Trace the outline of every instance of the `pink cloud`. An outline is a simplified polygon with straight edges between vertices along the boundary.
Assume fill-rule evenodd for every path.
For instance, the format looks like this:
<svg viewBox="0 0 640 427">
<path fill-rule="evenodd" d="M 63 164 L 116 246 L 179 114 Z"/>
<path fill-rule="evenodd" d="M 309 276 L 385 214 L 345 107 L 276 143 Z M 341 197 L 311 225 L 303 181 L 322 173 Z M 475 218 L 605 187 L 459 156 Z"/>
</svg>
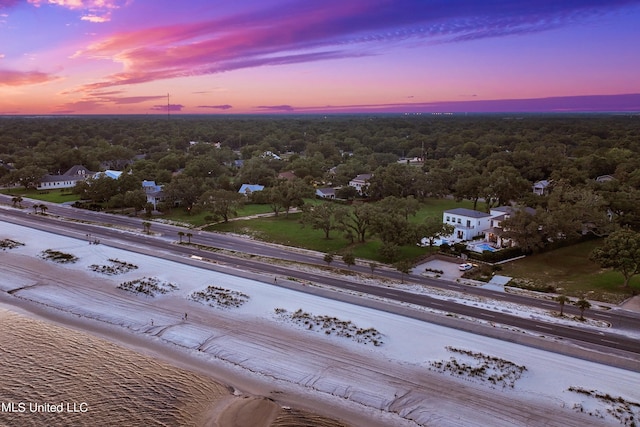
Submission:
<svg viewBox="0 0 640 427">
<path fill-rule="evenodd" d="M 23 0 L 0 0 L 0 9 L 5 8 L 9 8 L 15 6 L 21 2 Z"/>
<path fill-rule="evenodd" d="M 222 104 L 224 105 L 200 105 L 196 108 L 209 109 L 227 110 L 233 108 L 232 105 L 226 104 Z"/>
<path fill-rule="evenodd" d="M 96 23 L 101 23 L 110 21 L 112 11 L 128 4 L 130 0 L 28 0 L 29 3 L 37 7 L 39 7 L 44 4 L 59 6 L 71 10 L 80 10 L 86 13 L 79 19 L 86 21 Z"/>
<path fill-rule="evenodd" d="M 274 111 L 287 112 L 291 112 L 295 110 L 295 108 L 290 105 L 275 105 L 273 106 L 260 106 L 256 107 L 257 109 L 265 111 Z"/>
<path fill-rule="evenodd" d="M 77 111 L 86 112 L 99 111 L 102 106 L 103 108 L 103 103 L 90 100 L 79 101 L 66 103 L 55 107 L 56 108 L 55 113 L 62 114 L 70 114 Z"/>
<path fill-rule="evenodd" d="M 118 104 L 134 104 L 157 100 L 167 98 L 164 96 L 135 96 L 133 97 L 114 97 L 107 99 L 111 102 Z"/>
<path fill-rule="evenodd" d="M 322 2 L 291 2 L 247 13 L 193 23 L 169 25 L 115 34 L 98 42 L 79 52 L 74 56 L 111 60 L 123 64 L 123 71 L 106 77 L 104 81 L 94 83 L 81 88 L 89 91 L 113 86 L 135 84 L 163 79 L 211 74 L 244 68 L 297 63 L 369 55 L 383 42 L 413 39 L 423 43 L 425 39 L 430 43 L 463 42 L 470 40 L 542 31 L 567 25 L 588 17 L 597 17 L 611 10 L 639 3 L 639 0 L 592 0 L 564 2 L 545 1 L 543 9 L 538 2 L 515 0 L 506 7 L 499 2 L 480 2 L 476 0 L 451 0 L 446 2 L 421 0 L 326 0 Z M 83 3 L 82 0 L 54 0 L 65 3 Z"/>
<path fill-rule="evenodd" d="M 368 104 L 334 106 L 330 105 L 310 107 L 296 107 L 296 111 L 308 113 L 321 112 L 347 113 L 352 112 L 387 112 L 410 113 L 430 113 L 443 112 L 466 113 L 481 113 L 494 112 L 498 113 L 535 112 L 600 112 L 604 111 L 635 112 L 640 111 L 640 94 L 620 94 L 618 95 L 598 95 L 568 96 L 522 99 L 509 99 L 453 101 L 418 103 Z"/>
<path fill-rule="evenodd" d="M 99 111 L 109 104 L 116 105 L 125 105 L 140 104 L 151 101 L 157 101 L 160 99 L 166 99 L 166 96 L 158 95 L 123 97 L 118 95 L 122 93 L 121 91 L 111 91 L 109 92 L 100 92 L 93 95 L 87 96 L 80 100 L 66 103 L 57 107 L 66 112 L 82 111 L 83 112 Z M 166 111 L 166 106 L 164 106 L 164 111 Z"/>
<path fill-rule="evenodd" d="M 171 104 L 169 105 L 154 105 L 154 106 L 150 108 L 150 110 L 159 111 L 180 111 L 186 106 L 179 104 Z"/>
<path fill-rule="evenodd" d="M 58 78 L 49 74 L 37 71 L 28 71 L 24 72 L 22 71 L 6 70 L 0 69 L 0 86 L 23 86 L 49 82 L 57 79 Z"/>
<path fill-rule="evenodd" d="M 111 19 L 109 14 L 101 16 L 100 16 L 92 14 L 90 15 L 86 15 L 81 17 L 81 20 L 90 22 L 95 23 L 102 23 L 107 22 Z"/>
</svg>

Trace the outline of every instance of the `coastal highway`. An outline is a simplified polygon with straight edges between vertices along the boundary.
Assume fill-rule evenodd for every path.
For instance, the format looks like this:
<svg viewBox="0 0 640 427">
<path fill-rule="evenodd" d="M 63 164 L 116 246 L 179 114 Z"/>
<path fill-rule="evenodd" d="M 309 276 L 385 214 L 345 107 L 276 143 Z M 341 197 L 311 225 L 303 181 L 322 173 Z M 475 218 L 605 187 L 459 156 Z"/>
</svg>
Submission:
<svg viewBox="0 0 640 427">
<path fill-rule="evenodd" d="M 1 220 L 66 235 L 75 231 L 75 238 L 90 235 L 101 240 L 105 244 L 118 241 L 129 241 L 132 249 L 144 248 L 143 252 L 162 257 L 166 252 L 178 255 L 186 259 L 194 255 L 247 271 L 256 271 L 267 275 L 291 277 L 301 280 L 372 295 L 390 300 L 422 306 L 448 313 L 535 332 L 541 335 L 561 337 L 568 341 L 640 355 L 640 340 L 624 335 L 573 326 L 568 326 L 515 316 L 505 311 L 491 311 L 425 295 L 412 293 L 393 288 L 370 286 L 350 281 L 347 277 L 334 277 L 298 270 L 293 266 L 282 263 L 273 263 L 198 249 L 188 245 L 175 245 L 178 231 L 193 232 L 192 243 L 296 262 L 319 264 L 323 261 L 321 256 L 303 251 L 289 250 L 275 245 L 263 244 L 244 238 L 197 231 L 154 222 L 152 226 L 154 237 L 141 234 L 143 220 L 80 210 L 51 204 L 47 215 L 34 215 L 31 209 L 1 209 Z M 411 277 L 404 280 L 424 284 L 516 303 L 538 306 L 548 310 L 557 310 L 557 303 L 481 289 L 444 281 L 419 277 Z M 624 311 L 605 311 L 590 310 L 588 316 L 609 322 L 619 328 L 640 331 L 640 317 Z M 378 268 L 376 275 L 399 279 L 399 273 Z M 375 305 L 373 300 L 359 299 L 357 303 L 363 305 Z M 420 318 L 420 311 L 401 313 Z M 370 274 L 369 268 L 362 267 L 362 272 Z M 386 306 L 386 311 L 396 311 L 392 306 Z M 55 217 L 74 219 L 62 221 Z M 324 295 L 333 298 L 340 295 Z M 565 311 L 574 308 L 566 306 Z"/>
<path fill-rule="evenodd" d="M 207 232 L 154 221 L 153 220 L 151 230 L 154 237 L 170 242 L 177 242 L 179 232 L 194 234 L 191 238 L 192 243 L 244 254 L 251 254 L 266 258 L 273 258 L 293 262 L 326 266 L 322 254 L 315 252 L 279 245 L 270 244 L 235 235 Z M 103 232 L 105 227 L 123 230 L 142 230 L 145 219 L 78 209 L 69 206 L 47 203 L 47 216 L 33 215 L 32 205 L 41 201 L 26 199 L 22 202 L 24 209 L 4 209 L 6 214 L 22 217 L 35 217 L 42 221 L 53 217 L 69 219 L 86 223 L 87 227 L 92 224 L 105 226 L 94 229 L 93 234 Z M 480 287 L 471 286 L 449 281 L 414 275 L 405 276 L 404 281 L 422 285 L 494 299 L 516 304 L 526 305 L 546 310 L 556 310 L 560 307 L 557 302 L 520 295 L 510 294 Z M 587 315 L 597 320 L 609 323 L 616 328 L 640 331 L 640 314 L 616 310 L 609 311 L 590 309 Z M 401 280 L 400 273 L 391 269 L 379 268 L 375 270 L 377 276 L 395 280 Z M 365 274 L 371 274 L 370 268 L 365 265 L 354 265 L 349 270 Z M 580 310 L 568 303 L 564 308 L 567 314 L 578 315 Z M 11 196 L 0 194 L 0 205 L 11 206 Z M 337 268 L 348 268 L 337 258 L 331 265 Z"/>
</svg>

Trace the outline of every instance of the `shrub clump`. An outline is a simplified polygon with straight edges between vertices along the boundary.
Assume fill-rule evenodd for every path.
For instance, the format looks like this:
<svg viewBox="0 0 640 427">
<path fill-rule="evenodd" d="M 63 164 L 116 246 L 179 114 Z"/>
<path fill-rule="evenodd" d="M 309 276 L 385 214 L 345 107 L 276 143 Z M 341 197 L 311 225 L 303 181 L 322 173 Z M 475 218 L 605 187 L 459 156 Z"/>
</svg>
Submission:
<svg viewBox="0 0 640 427">
<path fill-rule="evenodd" d="M 169 282 L 164 282 L 156 278 L 149 278 L 143 277 L 143 278 L 121 283 L 118 288 L 134 293 L 147 295 L 153 297 L 158 294 L 165 294 L 178 289 L 178 286 Z"/>
<path fill-rule="evenodd" d="M 74 255 L 50 249 L 46 249 L 40 253 L 40 257 L 44 259 L 59 263 L 74 263 L 78 261 L 78 257 L 74 256 Z"/>
<path fill-rule="evenodd" d="M 627 426 L 636 426 L 640 413 L 640 402 L 629 401 L 619 396 L 615 397 L 607 393 L 603 393 L 595 390 L 588 390 L 581 387 L 576 387 L 572 386 L 567 390 L 575 393 L 584 395 L 591 398 L 596 399 L 607 406 L 605 413 L 598 410 L 589 412 L 589 415 L 596 416 L 603 418 L 606 412 L 620 422 L 620 424 Z M 575 404 L 574 409 L 581 412 L 586 412 L 584 408 L 581 404 Z"/>
<path fill-rule="evenodd" d="M 214 307 L 239 307 L 249 300 L 249 296 L 241 292 L 226 289 L 210 285 L 204 290 L 195 292 L 190 295 L 190 299 L 198 302 L 205 303 L 210 306 Z"/>
<path fill-rule="evenodd" d="M 514 388 L 516 381 L 521 378 L 522 374 L 527 370 L 525 366 L 521 366 L 507 360 L 479 353 L 447 346 L 448 351 L 471 359 L 473 363 L 467 363 L 459 361 L 455 357 L 451 357 L 449 361 L 438 361 L 430 362 L 430 368 L 440 372 L 448 372 L 452 375 L 463 377 L 477 378 L 490 383 L 494 386 L 500 385 L 504 388 L 507 387 Z"/>
<path fill-rule="evenodd" d="M 382 336 L 375 328 L 359 328 L 350 321 L 344 321 L 335 317 L 316 315 L 315 316 L 300 309 L 293 313 L 288 313 L 286 309 L 280 308 L 276 308 L 275 313 L 282 318 L 304 327 L 309 330 L 324 331 L 326 335 L 336 334 L 336 336 L 349 338 L 359 343 L 367 344 L 371 343 L 375 346 L 383 345 Z"/>
<path fill-rule="evenodd" d="M 4 239 L 0 240 L 0 247 L 4 250 L 9 249 L 13 249 L 20 246 L 24 246 L 25 244 L 21 242 L 15 241 L 11 239 Z"/>
<path fill-rule="evenodd" d="M 137 265 L 129 263 L 116 259 L 111 259 L 111 258 L 107 260 L 112 264 L 108 265 L 101 265 L 93 264 L 89 266 L 92 271 L 107 275 L 114 275 L 123 274 L 133 270 L 138 269 Z"/>
<path fill-rule="evenodd" d="M 547 284 L 537 284 L 527 280 L 511 280 L 507 285 L 507 286 L 526 290 L 545 293 L 556 293 L 557 291 L 555 286 Z"/>
<path fill-rule="evenodd" d="M 465 272 L 462 277 L 468 279 L 480 281 L 485 282 L 489 282 L 492 278 L 494 273 L 494 269 L 490 266 L 485 264 L 481 264 L 477 266 L 477 267 Z"/>
</svg>

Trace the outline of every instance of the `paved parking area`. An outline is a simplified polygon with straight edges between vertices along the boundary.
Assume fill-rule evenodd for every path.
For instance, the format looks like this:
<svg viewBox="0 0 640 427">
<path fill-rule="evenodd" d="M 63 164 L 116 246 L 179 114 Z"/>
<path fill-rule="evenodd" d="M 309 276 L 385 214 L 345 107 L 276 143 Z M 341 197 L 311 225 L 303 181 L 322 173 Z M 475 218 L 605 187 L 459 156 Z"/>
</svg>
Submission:
<svg viewBox="0 0 640 427">
<path fill-rule="evenodd" d="M 450 280 L 454 281 L 462 276 L 463 272 L 458 269 L 459 264 L 463 261 L 457 262 L 453 262 L 441 260 L 434 259 L 425 263 L 417 265 L 412 272 L 414 274 L 420 275 L 425 272 L 426 268 L 443 271 L 441 278 L 446 280 Z"/>
</svg>

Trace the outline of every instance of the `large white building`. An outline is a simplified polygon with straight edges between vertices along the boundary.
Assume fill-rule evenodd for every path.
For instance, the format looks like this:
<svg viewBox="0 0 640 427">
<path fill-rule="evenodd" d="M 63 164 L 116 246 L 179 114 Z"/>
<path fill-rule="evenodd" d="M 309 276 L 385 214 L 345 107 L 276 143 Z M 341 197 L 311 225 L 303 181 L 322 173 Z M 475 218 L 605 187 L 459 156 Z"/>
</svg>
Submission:
<svg viewBox="0 0 640 427">
<path fill-rule="evenodd" d="M 47 190 L 67 188 L 73 188 L 79 181 L 83 181 L 94 175 L 94 172 L 90 171 L 82 165 L 75 165 L 63 174 L 59 175 L 46 175 L 42 178 L 37 187 L 38 190 Z"/>
<path fill-rule="evenodd" d="M 349 186 L 354 187 L 359 195 L 366 195 L 367 190 L 369 183 L 369 181 L 373 174 L 359 174 L 349 182 Z"/>
<path fill-rule="evenodd" d="M 485 231 L 490 227 L 491 214 L 487 213 L 465 208 L 457 208 L 444 211 L 443 216 L 443 223 L 448 224 L 454 227 L 454 233 L 448 237 L 454 240 L 461 241 L 471 240 L 476 237 L 483 236 Z"/>
<path fill-rule="evenodd" d="M 463 208 L 458 208 L 444 211 L 443 216 L 443 223 L 454 226 L 454 233 L 446 238 L 452 241 L 468 241 L 481 237 L 486 242 L 497 248 L 504 247 L 513 246 L 517 243 L 509 239 L 505 239 L 503 235 L 505 231 L 502 222 L 518 211 L 522 210 L 526 213 L 531 215 L 535 214 L 535 209 L 526 207 L 500 206 L 491 209 L 489 213 Z"/>
</svg>

